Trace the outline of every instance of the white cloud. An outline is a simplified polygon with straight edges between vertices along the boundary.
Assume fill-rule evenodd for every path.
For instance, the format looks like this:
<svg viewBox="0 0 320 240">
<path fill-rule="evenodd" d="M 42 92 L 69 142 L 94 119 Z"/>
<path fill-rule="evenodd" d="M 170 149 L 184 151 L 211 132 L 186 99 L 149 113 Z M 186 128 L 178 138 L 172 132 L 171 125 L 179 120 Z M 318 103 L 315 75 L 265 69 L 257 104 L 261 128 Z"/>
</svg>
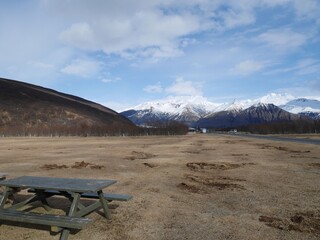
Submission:
<svg viewBox="0 0 320 240">
<path fill-rule="evenodd" d="M 243 61 L 235 65 L 233 69 L 232 68 L 232 72 L 236 74 L 247 75 L 251 74 L 258 71 L 262 69 L 264 65 L 262 62 L 258 61 L 250 60 L 245 60 L 247 61 Z"/>
<path fill-rule="evenodd" d="M 275 69 L 268 72 L 268 74 L 274 74 L 283 73 L 294 72 L 295 74 L 302 75 L 306 75 L 310 74 L 319 73 L 320 71 L 320 63 L 318 60 L 310 58 L 306 58 L 308 59 L 302 59 L 300 60 L 295 64 L 293 66 L 281 68 L 275 68 Z"/>
<path fill-rule="evenodd" d="M 312 19 L 316 19 L 316 20 L 320 18 L 320 2 L 317 0 L 302 0 L 304 1 L 298 0 L 294 0 L 293 3 L 296 13 L 300 18 Z"/>
<path fill-rule="evenodd" d="M 285 29 L 273 29 L 261 34 L 257 37 L 257 41 L 259 41 L 265 43 L 271 47 L 280 50 L 292 49 L 297 48 L 306 43 L 308 36 L 305 34 L 295 32 L 288 28 L 283 28 Z"/>
<path fill-rule="evenodd" d="M 198 82 L 194 82 L 186 80 L 185 81 L 182 77 L 178 77 L 171 86 L 167 87 L 165 90 L 167 93 L 176 95 L 181 96 L 201 96 L 202 94 L 202 84 Z"/>
<path fill-rule="evenodd" d="M 100 80 L 104 83 L 111 83 L 120 81 L 122 79 L 119 77 L 111 78 L 105 77 L 101 77 Z"/>
<path fill-rule="evenodd" d="M 61 69 L 61 72 L 66 74 L 75 75 L 80 77 L 85 78 L 93 77 L 98 74 L 101 69 L 101 62 L 96 61 L 92 60 L 84 59 L 75 59 L 77 60 L 73 60 L 70 64 L 65 67 Z"/>
<path fill-rule="evenodd" d="M 293 100 L 295 97 L 292 95 L 285 92 L 280 92 L 274 93 L 270 93 L 262 97 L 255 100 L 257 102 L 268 103 L 272 103 L 279 106 L 285 104 L 291 100 Z"/>
<path fill-rule="evenodd" d="M 229 29 L 240 26 L 247 25 L 248 25 L 255 22 L 255 18 L 253 13 L 250 11 L 239 11 L 237 12 L 232 9 L 227 11 L 226 11 L 219 14 L 222 18 L 223 20 L 223 28 Z"/>
<path fill-rule="evenodd" d="M 304 59 L 299 61 L 296 67 L 297 72 L 295 72 L 299 75 L 304 75 L 316 73 L 320 73 L 320 62 L 314 59 Z"/>
<path fill-rule="evenodd" d="M 99 72 L 101 73 L 100 74 L 99 78 L 101 82 L 106 83 L 114 83 L 122 80 L 122 78 L 118 76 L 115 76 L 110 72 L 103 70 Z M 106 67 L 106 65 L 103 66 Z"/>
<path fill-rule="evenodd" d="M 41 62 L 30 62 L 31 66 L 32 66 L 39 69 L 43 70 L 47 70 L 50 71 L 55 69 L 55 66 L 52 64 L 45 63 Z"/>
<path fill-rule="evenodd" d="M 25 54 L 30 60 L 29 55 L 39 52 L 43 46 L 45 56 L 48 43 L 55 44 L 64 44 L 64 46 L 87 51 L 101 51 L 107 54 L 115 54 L 133 60 L 137 58 L 157 60 L 165 58 L 171 58 L 183 55 L 184 51 L 189 45 L 185 39 L 196 38 L 193 34 L 200 34 L 204 32 L 221 32 L 239 27 L 254 24 L 257 16 L 257 9 L 269 8 L 281 5 L 292 11 L 296 11 L 298 16 L 305 16 L 310 13 L 314 15 L 319 6 L 316 0 L 241 0 L 214 0 L 175 0 L 135 0 L 108 1 L 94 0 L 90 1 L 82 0 L 72 0 L 64 1 L 59 0 L 55 1 L 40 1 L 38 9 L 42 14 L 32 12 L 29 16 L 20 19 L 16 14 L 10 14 L 8 23 L 1 25 L 1 29 L 5 29 L 7 33 L 0 31 L 1 39 L 10 39 L 0 46 L 0 53 L 7 52 L 6 63 L 11 56 Z M 267 32 L 259 37 L 261 42 L 280 47 L 301 45 L 306 40 L 297 33 L 292 36 L 293 30 L 291 34 L 276 38 L 277 32 Z M 6 45 L 13 46 L 19 50 L 13 51 L 6 51 Z M 16 42 L 23 37 L 24 41 L 17 44 L 12 44 L 12 40 Z M 32 19 L 32 22 L 26 21 L 22 23 L 17 20 L 23 21 L 24 18 Z M 292 42 L 282 40 L 294 37 Z M 38 62 L 40 59 L 31 59 Z M 48 49 L 52 52 L 56 49 Z M 55 42 L 58 38 L 59 42 Z"/>
<path fill-rule="evenodd" d="M 150 85 L 146 86 L 143 90 L 146 92 L 151 93 L 160 93 L 164 90 L 163 89 L 160 82 L 158 82 L 158 83 L 154 85 Z"/>
<path fill-rule="evenodd" d="M 205 29 L 205 24 L 203 24 L 200 16 L 195 15 L 188 13 L 176 13 L 166 14 L 158 9 L 152 8 L 141 11 L 135 8 L 125 16 L 126 10 L 110 13 L 109 4 L 101 4 L 101 8 L 107 10 L 99 15 L 99 10 L 96 16 L 92 19 L 88 17 L 89 13 L 82 9 L 86 13 L 82 18 L 85 22 L 74 23 L 69 27 L 61 32 L 60 39 L 65 43 L 74 47 L 86 50 L 101 50 L 107 54 L 129 52 L 142 52 L 147 56 L 151 55 L 156 58 L 169 57 L 175 56 L 180 54 L 179 47 L 180 42 L 179 38 Z"/>
<path fill-rule="evenodd" d="M 230 76 L 230 69 L 241 76 L 259 72 L 263 69 L 271 70 L 271 67 L 281 67 L 285 70 L 291 67 L 297 56 L 318 58 L 316 51 L 319 38 L 319 25 L 315 25 L 316 20 L 320 23 L 319 0 L 155 0 L 125 0 L 115 1 L 93 0 L 57 0 L 53 1 L 27 1 L 11 3 L 0 2 L 0 16 L 4 19 L 0 23 L 0 67 L 3 76 L 30 81 L 63 81 L 69 77 L 63 74 L 70 74 L 85 78 L 94 77 L 99 82 L 109 83 L 118 81 L 117 77 L 105 75 L 104 71 L 120 73 L 123 78 L 122 84 L 128 84 L 132 77 L 142 73 L 133 68 L 133 64 L 159 75 L 157 79 L 164 79 L 168 76 L 180 74 L 213 83 L 220 81 L 222 90 L 222 81 L 231 79 L 236 81 L 234 75 Z M 176 81 L 169 87 L 163 86 L 162 92 L 179 95 L 201 93 L 201 84 L 181 79 Z M 295 67 L 282 84 L 289 84 L 290 78 L 298 78 L 302 75 L 319 73 L 319 62 Z M 161 91 L 158 86 L 149 86 L 147 78 L 141 76 L 146 91 L 153 92 Z M 205 91 L 212 94 L 224 94 L 211 84 Z M 133 86 L 130 94 L 141 93 L 139 86 Z M 108 65 L 109 61 L 117 62 L 114 66 Z M 302 50 L 297 54 L 291 54 L 297 49 Z M 178 58 L 160 62 L 161 59 L 174 58 Z M 272 79 L 266 80 L 264 84 L 271 83 Z M 280 14 L 282 19 L 274 20 Z M 263 62 L 257 61 L 263 56 Z M 277 29 L 270 30 L 273 25 Z M 229 49 L 236 49 L 232 53 Z"/>
<path fill-rule="evenodd" d="M 75 23 L 77 24 L 72 24 L 70 28 L 60 33 L 60 39 L 65 42 L 69 44 L 82 49 L 91 50 L 95 50 L 96 46 L 94 33 L 93 33 L 92 29 L 88 23 Z"/>
<path fill-rule="evenodd" d="M 46 2 L 45 6 L 52 11 L 58 11 L 66 23 L 70 22 L 68 27 L 61 31 L 60 38 L 63 42 L 71 46 L 85 50 L 93 50 L 102 51 L 108 54 L 119 54 L 131 59 L 136 57 L 161 59 L 179 56 L 183 53 L 183 48 L 187 47 L 185 40 L 193 34 L 198 34 L 207 31 L 223 31 L 233 29 L 240 26 L 245 26 L 255 23 L 256 7 L 272 7 L 285 4 L 289 1 L 283 0 L 260 1 L 252 0 L 245 0 L 241 1 L 235 0 L 226 1 L 220 0 L 213 1 L 209 0 L 187 0 L 183 1 L 163 0 L 156 0 L 148 1 L 138 0 L 133 2 L 130 0 L 124 0 L 117 2 L 111 1 L 99 1 L 99 4 L 89 3 L 83 0 L 69 0 L 68 2 L 60 1 Z"/>
<path fill-rule="evenodd" d="M 157 63 L 160 59 L 177 57 L 183 55 L 183 51 L 182 51 L 176 47 L 178 46 L 170 45 L 172 46 L 168 45 L 167 46 L 155 47 L 150 47 L 142 49 L 138 49 L 135 51 L 129 51 L 120 53 L 120 56 L 126 59 L 130 60 L 143 59 L 147 59 L 146 63 Z"/>
<path fill-rule="evenodd" d="M 316 79 L 308 81 L 307 81 L 296 85 L 291 87 L 279 89 L 278 92 L 286 93 L 292 95 L 296 98 L 301 98 L 316 99 L 320 100 L 320 85 L 318 84 L 319 80 L 320 79 Z"/>
<path fill-rule="evenodd" d="M 291 2 L 293 0 L 261 0 L 261 3 L 267 6 L 269 6 L 273 7 L 279 5 L 283 5 Z"/>
</svg>

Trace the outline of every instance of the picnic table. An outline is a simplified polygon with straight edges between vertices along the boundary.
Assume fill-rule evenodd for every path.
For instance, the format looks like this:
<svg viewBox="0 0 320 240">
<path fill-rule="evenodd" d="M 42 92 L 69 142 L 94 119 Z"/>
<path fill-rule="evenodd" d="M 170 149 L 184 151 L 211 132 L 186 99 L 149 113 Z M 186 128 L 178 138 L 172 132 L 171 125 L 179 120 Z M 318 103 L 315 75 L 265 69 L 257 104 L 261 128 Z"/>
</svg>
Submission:
<svg viewBox="0 0 320 240">
<path fill-rule="evenodd" d="M 60 240 L 66 240 L 71 229 L 81 229 L 93 221 L 85 216 L 102 207 L 104 215 L 107 219 L 111 219 L 111 214 L 108 205 L 108 201 L 118 200 L 119 201 L 126 201 L 132 198 L 130 195 L 120 194 L 109 194 L 103 193 L 103 189 L 117 182 L 114 180 L 82 179 L 68 178 L 37 177 L 26 176 L 0 181 L 0 186 L 6 187 L 0 201 L 0 220 L 5 221 L 12 221 L 33 224 L 47 225 L 53 227 L 57 230 L 61 231 Z M 25 206 L 39 200 L 47 211 L 51 211 L 47 198 L 57 195 L 63 196 L 70 200 L 71 205 L 65 216 L 64 215 L 42 214 L 24 211 Z M 7 206 L 5 205 L 9 196 L 26 188 L 31 195 L 26 200 Z M 86 206 L 80 202 L 85 198 L 94 200 L 90 205 Z"/>
</svg>

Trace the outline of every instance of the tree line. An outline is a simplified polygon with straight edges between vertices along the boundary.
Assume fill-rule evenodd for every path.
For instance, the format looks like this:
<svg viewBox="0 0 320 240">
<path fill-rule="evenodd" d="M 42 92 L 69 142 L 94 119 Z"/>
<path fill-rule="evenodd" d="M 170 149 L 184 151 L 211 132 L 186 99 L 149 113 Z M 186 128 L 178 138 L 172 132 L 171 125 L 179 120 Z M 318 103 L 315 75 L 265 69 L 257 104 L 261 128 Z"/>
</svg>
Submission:
<svg viewBox="0 0 320 240">
<path fill-rule="evenodd" d="M 53 136 L 98 136 L 134 136 L 157 135 L 180 135 L 188 133 L 188 128 L 186 125 L 173 121 L 168 122 L 155 124 L 151 126 L 145 127 L 140 127 L 132 125 L 127 125 L 119 123 L 114 123 L 102 125 L 92 125 L 85 123 L 69 125 L 58 124 L 46 125 L 32 125 L 26 126 L 22 125 L 16 126 L 0 126 L 0 136 Z"/>
<path fill-rule="evenodd" d="M 238 128 L 239 131 L 241 131 L 259 134 L 293 134 L 298 133 L 296 134 L 305 133 L 320 133 L 320 120 L 305 120 L 301 119 L 301 120 L 292 121 L 288 122 L 280 122 L 268 123 L 253 125 L 243 126 Z"/>
</svg>

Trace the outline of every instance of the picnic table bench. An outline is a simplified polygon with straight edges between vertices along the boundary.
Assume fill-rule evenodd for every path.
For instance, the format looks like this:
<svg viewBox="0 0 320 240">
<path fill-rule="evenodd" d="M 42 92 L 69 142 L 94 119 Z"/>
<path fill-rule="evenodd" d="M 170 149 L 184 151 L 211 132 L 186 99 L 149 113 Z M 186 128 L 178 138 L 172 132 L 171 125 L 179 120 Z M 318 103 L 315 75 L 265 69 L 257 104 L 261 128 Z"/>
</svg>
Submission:
<svg viewBox="0 0 320 240">
<path fill-rule="evenodd" d="M 0 215 L 0 219 L 3 220 L 18 222 L 35 224 L 53 226 L 68 228 L 73 229 L 81 229 L 88 224 L 92 222 L 92 220 L 87 218 L 80 218 L 67 216 L 47 214 L 43 214 L 26 212 L 19 211 L 1 210 Z"/>
<path fill-rule="evenodd" d="M 83 217 L 101 207 L 102 207 L 106 218 L 111 220 L 111 214 L 107 203 L 114 200 L 123 201 L 131 200 L 132 196 L 124 194 L 111 194 L 103 193 L 102 189 L 103 189 L 117 182 L 114 180 L 80 179 L 60 178 L 36 177 L 24 176 L 18 178 L 0 181 L 0 186 L 5 186 L 5 190 L 0 201 L 0 221 L 10 221 L 35 224 L 46 225 L 54 227 L 61 231 L 60 240 L 66 240 L 69 235 L 70 229 L 81 229 L 93 221 L 93 220 Z M 48 203 L 47 198 L 51 197 L 56 195 L 63 196 L 70 200 L 72 204 L 66 216 L 60 215 L 32 213 L 19 210 L 27 205 L 36 201 L 40 201 L 45 209 L 49 212 L 51 208 Z M 18 203 L 15 203 L 8 207 L 4 207 L 9 196 L 14 192 L 20 191 L 23 189 L 28 189 L 28 192 L 32 194 L 29 198 Z M 96 201 L 85 207 L 80 201 L 84 198 L 95 199 Z"/>
</svg>

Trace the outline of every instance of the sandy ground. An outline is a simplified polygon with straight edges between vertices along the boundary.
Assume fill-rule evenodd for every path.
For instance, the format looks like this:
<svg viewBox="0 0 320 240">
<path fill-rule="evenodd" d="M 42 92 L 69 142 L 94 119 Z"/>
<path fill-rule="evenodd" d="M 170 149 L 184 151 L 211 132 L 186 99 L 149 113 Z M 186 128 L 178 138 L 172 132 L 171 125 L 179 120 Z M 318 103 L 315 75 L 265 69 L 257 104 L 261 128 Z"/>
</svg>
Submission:
<svg viewBox="0 0 320 240">
<path fill-rule="evenodd" d="M 101 216 L 102 210 L 91 213 L 88 217 L 94 219 L 94 223 L 79 232 L 71 234 L 69 239 L 88 240 L 86 239 L 101 240 L 130 239 L 134 240 L 201 239 L 320 239 L 320 146 L 295 143 L 276 142 L 227 136 L 207 135 L 188 135 L 169 137 L 123 137 L 101 138 L 0 138 L 0 172 L 7 172 L 10 178 L 24 175 L 81 178 L 115 179 L 119 182 L 104 190 L 109 192 L 130 194 L 135 197 L 127 202 L 114 202 L 110 205 L 113 218 L 110 222 Z M 13 239 L 59 239 L 59 235 L 50 235 L 49 227 L 29 226 L 1 224 L 0 229 L 0 240 Z M 57 207 L 52 211 L 60 214 L 59 208 L 67 209 L 69 203 L 62 198 L 57 197 L 48 199 L 52 207 Z M 44 212 L 40 205 L 35 205 L 35 211 Z M 24 199 L 23 192 L 16 196 L 17 200 Z"/>
</svg>

